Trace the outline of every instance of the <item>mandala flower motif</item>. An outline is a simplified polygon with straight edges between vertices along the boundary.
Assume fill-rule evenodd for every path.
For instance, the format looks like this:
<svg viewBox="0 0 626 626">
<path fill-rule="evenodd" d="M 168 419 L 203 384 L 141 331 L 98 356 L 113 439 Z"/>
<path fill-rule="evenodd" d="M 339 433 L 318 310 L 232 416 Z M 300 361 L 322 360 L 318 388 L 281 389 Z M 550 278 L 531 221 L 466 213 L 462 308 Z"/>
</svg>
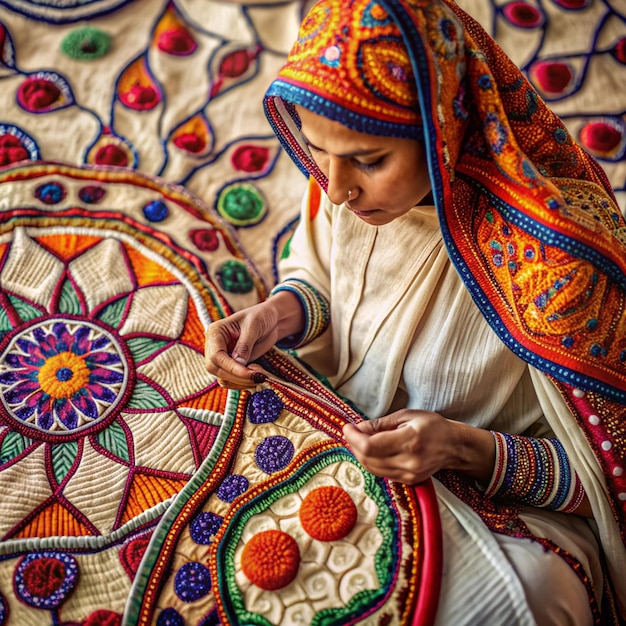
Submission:
<svg viewBox="0 0 626 626">
<path fill-rule="evenodd" d="M 30 515 L 0 520 L 0 532 L 23 537 L 36 536 L 45 521 L 49 534 L 96 535 L 112 532 L 180 491 L 212 445 L 226 397 L 214 392 L 213 380 L 203 369 L 204 302 L 191 291 L 186 277 L 160 256 L 132 241 L 76 233 L 75 248 L 66 245 L 61 236 L 16 228 L 13 238 L 0 243 L 3 259 L 0 315 L 0 492 L 25 464 L 44 463 L 47 482 L 29 501 Z M 102 494 L 94 493 L 98 515 L 89 518 L 76 485 L 82 476 L 97 471 Z M 169 437 L 165 451 L 161 437 Z"/>
<path fill-rule="evenodd" d="M 54 319 L 41 323 L 14 337 L 3 354 L 0 377 L 0 393 L 3 402 L 16 418 L 26 425 L 48 432 L 74 431 L 105 417 L 118 402 L 121 388 L 125 382 L 127 367 L 112 336 L 104 330 L 86 322 L 73 322 L 69 320 Z"/>
</svg>

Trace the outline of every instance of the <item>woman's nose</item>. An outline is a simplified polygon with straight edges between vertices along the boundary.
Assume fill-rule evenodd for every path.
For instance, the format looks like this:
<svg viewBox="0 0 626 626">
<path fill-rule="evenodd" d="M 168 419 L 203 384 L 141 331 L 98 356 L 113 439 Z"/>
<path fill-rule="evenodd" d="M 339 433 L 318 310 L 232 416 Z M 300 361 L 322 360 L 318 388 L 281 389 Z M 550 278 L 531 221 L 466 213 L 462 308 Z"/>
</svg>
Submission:
<svg viewBox="0 0 626 626">
<path fill-rule="evenodd" d="M 354 183 L 350 179 L 345 165 L 338 160 L 337 161 L 330 159 L 327 176 L 328 182 L 327 195 L 333 204 L 339 205 L 348 200 L 348 191 L 354 187 Z"/>
</svg>

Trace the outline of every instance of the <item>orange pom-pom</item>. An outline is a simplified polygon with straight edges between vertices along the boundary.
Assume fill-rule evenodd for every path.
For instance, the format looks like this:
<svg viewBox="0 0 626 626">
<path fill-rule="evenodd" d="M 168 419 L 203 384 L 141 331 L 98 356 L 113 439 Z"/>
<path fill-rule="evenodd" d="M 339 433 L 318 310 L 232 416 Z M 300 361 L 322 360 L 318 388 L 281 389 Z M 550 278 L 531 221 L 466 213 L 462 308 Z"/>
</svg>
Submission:
<svg viewBox="0 0 626 626">
<path fill-rule="evenodd" d="M 299 568 L 300 556 L 298 545 L 294 538 L 281 530 L 266 530 L 255 535 L 245 544 L 241 557 L 242 571 L 252 583 L 265 590 L 271 591 L 283 588 L 293 581 Z"/>
<path fill-rule="evenodd" d="M 322 486 L 311 491 L 304 499 L 300 509 L 300 520 L 304 529 L 312 538 L 323 541 L 332 541 L 344 538 L 353 528 L 357 520 L 357 509 L 349 494 L 343 488 L 332 486 Z"/>
</svg>

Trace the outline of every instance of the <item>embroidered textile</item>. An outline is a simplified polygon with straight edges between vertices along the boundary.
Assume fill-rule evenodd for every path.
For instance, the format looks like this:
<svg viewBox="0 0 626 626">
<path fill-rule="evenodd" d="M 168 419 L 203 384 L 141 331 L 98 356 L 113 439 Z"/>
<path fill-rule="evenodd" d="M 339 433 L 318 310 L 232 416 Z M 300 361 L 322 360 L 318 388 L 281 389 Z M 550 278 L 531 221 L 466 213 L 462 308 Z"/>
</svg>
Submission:
<svg viewBox="0 0 626 626">
<path fill-rule="evenodd" d="M 397 26 L 380 4 L 373 2 L 355 4 L 350 2 L 316 3 L 301 25 L 296 42 L 290 53 L 288 62 L 271 85 L 268 95 L 283 96 L 289 103 L 302 105 L 315 110 L 332 110 L 329 116 L 354 130 L 380 135 L 422 137 L 423 133 L 418 108 L 416 86 L 410 59 Z"/>
<path fill-rule="evenodd" d="M 431 481 L 413 488 L 378 478 L 364 471 L 341 444 L 341 424 L 359 417 L 325 388 L 308 377 L 283 357 L 273 354 L 264 364 L 275 376 L 251 392 L 231 392 L 219 443 L 187 489 L 183 490 L 159 528 L 171 538 L 147 551 L 130 608 L 129 623 L 145 624 L 182 614 L 189 623 L 254 623 L 265 624 L 324 623 L 340 625 L 361 623 L 432 624 L 437 605 L 442 552 L 437 503 Z"/>
<path fill-rule="evenodd" d="M 0 173 L 0 190 L 5 206 L 0 216 L 0 487 L 3 505 L 0 520 L 0 623 L 26 625 L 56 620 L 81 622 L 101 610 L 101 623 L 121 615 L 142 555 L 156 525 L 172 499 L 196 473 L 219 436 L 228 402 L 227 392 L 217 386 L 204 368 L 204 327 L 237 307 L 256 303 L 267 294 L 256 271 L 239 251 L 235 237 L 219 218 L 182 189 L 129 170 L 106 170 L 49 164 L 16 166 Z"/>
<path fill-rule="evenodd" d="M 151 539 L 155 550 L 176 538 L 173 534 L 152 532 L 173 499 L 185 486 L 211 452 L 233 404 L 202 378 L 199 310 L 218 315 L 257 299 L 276 278 L 275 263 L 291 232 L 306 181 L 297 181 L 262 114 L 261 95 L 282 64 L 301 18 L 299 2 L 225 3 L 212 0 L 3 0 L 0 4 L 0 192 L 3 250 L 27 246 L 10 276 L 0 274 L 3 310 L 26 331 L 6 354 L 13 364 L 24 358 L 20 345 L 34 358 L 37 337 L 57 346 L 45 361 L 62 366 L 42 372 L 47 387 L 28 400 L 3 388 L 10 410 L 32 409 L 31 420 L 46 407 L 57 407 L 55 421 L 18 432 L 18 418 L 2 422 L 0 472 L 4 529 L 0 552 L 0 624 L 23 626 L 53 620 L 97 625 L 119 623 L 145 549 Z M 626 33 L 617 8 L 600 3 L 561 0 L 549 3 L 460 0 L 502 43 L 589 151 L 600 158 L 617 192 L 624 195 L 626 130 L 615 102 L 626 66 Z M 612 445 L 606 429 L 616 432 L 623 420 L 612 406 L 582 394 L 571 400 L 593 429 L 596 445 Z M 158 304 L 177 304 L 176 291 L 187 294 L 187 314 L 161 315 L 157 326 L 147 323 Z M 41 286 L 66 320 L 59 325 L 36 325 L 49 314 L 39 290 Z M 73 404 L 57 396 L 71 388 L 70 370 L 83 382 Z M 187 599 L 207 585 L 202 570 L 193 593 L 189 566 L 183 569 Z M 202 518 L 194 537 L 210 536 L 214 518 Z M 620 451 L 603 467 L 607 474 L 621 469 Z M 65 337 L 75 336 L 75 352 L 58 350 Z M 11 240 L 10 219 L 22 224 L 19 238 Z M 136 385 L 123 400 L 114 395 L 135 380 Z M 20 162 L 67 162 L 75 167 L 39 163 L 31 169 Z M 15 383 L 23 392 L 30 380 L 23 371 Z M 80 231 L 76 225 L 89 215 L 90 230 Z M 16 331 L 2 315 L 4 336 Z M 199 204 L 180 188 L 162 181 L 183 186 L 202 200 Z M 138 306 L 122 311 L 125 296 Z M 111 166 L 129 167 L 124 173 L 112 171 Z M 21 283 L 30 271 L 35 283 Z M 164 276 L 176 287 L 167 292 Z M 175 613 L 163 610 L 163 622 Z"/>
<path fill-rule="evenodd" d="M 218 217 L 182 189 L 128 170 L 106 170 L 49 164 L 15 166 L 0 174 L 0 189 L 9 190 L 12 206 L 0 214 L 0 456 L 0 488 L 3 498 L 0 574 L 0 624 L 25 624 L 57 619 L 97 624 L 126 617 L 126 623 L 199 623 L 218 619 L 225 623 L 289 623 L 299 615 L 308 622 L 319 614 L 334 624 L 356 623 L 374 616 L 401 624 L 430 624 L 436 611 L 442 554 L 437 503 L 430 483 L 414 490 L 367 475 L 341 443 L 341 424 L 361 418 L 328 389 L 278 354 L 265 364 L 274 377 L 252 393 L 223 390 L 204 369 L 204 327 L 238 307 L 249 306 L 267 295 L 257 271 L 239 251 L 237 239 Z M 117 584 L 103 588 L 102 571 Z"/>
</svg>

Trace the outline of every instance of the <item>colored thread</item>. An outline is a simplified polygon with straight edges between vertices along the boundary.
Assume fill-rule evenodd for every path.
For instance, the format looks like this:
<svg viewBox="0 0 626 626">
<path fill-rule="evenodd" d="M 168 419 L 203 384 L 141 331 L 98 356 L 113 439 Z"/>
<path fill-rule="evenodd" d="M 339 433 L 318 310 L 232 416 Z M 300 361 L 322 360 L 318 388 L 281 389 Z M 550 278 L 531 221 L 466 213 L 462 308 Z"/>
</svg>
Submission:
<svg viewBox="0 0 626 626">
<path fill-rule="evenodd" d="M 174 56 L 186 56 L 192 54 L 197 48 L 197 44 L 191 34 L 184 27 L 176 27 L 165 31 L 160 34 L 157 41 L 157 46 L 161 51 Z"/>
<path fill-rule="evenodd" d="M 293 335 L 282 339 L 276 345 L 281 348 L 296 348 L 307 344 L 320 335 L 327 329 L 330 323 L 330 303 L 322 294 L 311 285 L 305 281 L 297 279 L 288 279 L 271 290 L 270 296 L 283 291 L 289 291 L 298 297 L 305 313 L 305 324 L 302 333 L 298 336 Z"/>
<path fill-rule="evenodd" d="M 98 609 L 90 614 L 82 624 L 82 626 L 121 626 L 122 620 L 121 614 L 107 609 Z"/>
<path fill-rule="evenodd" d="M 86 185 L 79 190 L 78 195 L 81 200 L 87 204 L 96 204 L 101 201 L 105 194 L 105 191 L 103 187 L 95 185 Z"/>
<path fill-rule="evenodd" d="M 78 582 L 79 572 L 78 562 L 72 555 L 60 552 L 33 552 L 24 557 L 17 566 L 14 578 L 15 589 L 19 598 L 27 604 L 36 608 L 49 610 L 54 609 L 62 604 Z"/>
<path fill-rule="evenodd" d="M 63 40 L 61 44 L 61 51 L 67 56 L 74 59 L 87 61 L 98 59 L 104 56 L 109 52 L 111 45 L 111 36 L 102 30 L 88 26 L 70 32 Z"/>
<path fill-rule="evenodd" d="M 231 158 L 231 163 L 236 170 L 247 172 L 258 172 L 264 169 L 269 159 L 269 149 L 263 146 L 248 145 L 244 145 L 237 148 L 234 152 Z"/>
<path fill-rule="evenodd" d="M 17 95 L 18 101 L 25 109 L 35 112 L 41 112 L 50 108 L 62 98 L 62 94 L 61 90 L 53 81 L 46 78 L 33 77 L 27 79 L 19 86 Z"/>
<path fill-rule="evenodd" d="M 202 229 L 195 229 L 189 232 L 189 237 L 198 250 L 206 252 L 215 251 L 219 246 L 219 240 L 216 229 L 212 228 L 204 228 Z"/>
<path fill-rule="evenodd" d="M 30 155 L 23 145 L 20 139 L 10 134 L 0 135 L 0 166 L 2 166 L 28 159 Z"/>
<path fill-rule="evenodd" d="M 254 283 L 249 271 L 245 264 L 239 261 L 229 260 L 223 264 L 217 273 L 217 277 L 222 288 L 229 293 L 240 294 L 248 293 L 254 289 Z"/>
<path fill-rule="evenodd" d="M 237 183 L 226 187 L 219 193 L 216 206 L 219 213 L 226 219 L 236 226 L 248 226 L 256 224 L 264 217 L 267 211 L 267 204 L 259 189 L 248 183 Z"/>
</svg>

